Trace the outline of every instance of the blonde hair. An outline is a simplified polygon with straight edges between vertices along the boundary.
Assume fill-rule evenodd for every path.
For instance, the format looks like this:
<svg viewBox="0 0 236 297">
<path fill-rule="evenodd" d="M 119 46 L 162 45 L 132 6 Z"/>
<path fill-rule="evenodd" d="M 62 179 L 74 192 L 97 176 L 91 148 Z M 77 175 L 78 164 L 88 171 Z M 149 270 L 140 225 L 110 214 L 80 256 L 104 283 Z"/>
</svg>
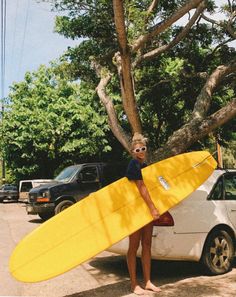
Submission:
<svg viewBox="0 0 236 297">
<path fill-rule="evenodd" d="M 146 138 L 141 134 L 137 132 L 135 132 L 133 136 L 131 144 L 131 148 L 133 149 L 135 145 L 140 143 L 144 145 L 146 145 L 148 140 L 147 138 Z"/>
</svg>

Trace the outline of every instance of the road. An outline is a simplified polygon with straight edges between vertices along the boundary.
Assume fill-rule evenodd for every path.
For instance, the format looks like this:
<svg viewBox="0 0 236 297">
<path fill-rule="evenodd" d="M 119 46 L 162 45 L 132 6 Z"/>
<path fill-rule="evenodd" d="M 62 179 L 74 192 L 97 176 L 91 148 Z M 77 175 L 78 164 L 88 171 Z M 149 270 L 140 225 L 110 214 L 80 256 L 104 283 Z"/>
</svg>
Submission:
<svg viewBox="0 0 236 297">
<path fill-rule="evenodd" d="M 43 222 L 36 216 L 31 216 L 27 215 L 23 204 L 15 203 L 4 203 L 0 205 L 0 296 L 55 297 L 106 297 L 137 296 L 129 292 L 129 281 L 125 257 L 113 254 L 105 251 L 89 261 L 66 273 L 51 280 L 35 284 L 21 283 L 12 278 L 8 271 L 8 263 L 10 255 L 17 243 L 28 233 Z M 220 276 L 210 277 L 202 275 L 201 266 L 195 263 L 181 262 L 152 261 L 152 276 L 153 282 L 157 283 L 161 288 L 163 292 L 156 294 L 147 293 L 147 296 L 174 297 L 227 297 L 236 296 L 236 265 L 230 273 Z M 140 263 L 138 260 L 138 276 L 141 280 L 141 270 Z"/>
</svg>

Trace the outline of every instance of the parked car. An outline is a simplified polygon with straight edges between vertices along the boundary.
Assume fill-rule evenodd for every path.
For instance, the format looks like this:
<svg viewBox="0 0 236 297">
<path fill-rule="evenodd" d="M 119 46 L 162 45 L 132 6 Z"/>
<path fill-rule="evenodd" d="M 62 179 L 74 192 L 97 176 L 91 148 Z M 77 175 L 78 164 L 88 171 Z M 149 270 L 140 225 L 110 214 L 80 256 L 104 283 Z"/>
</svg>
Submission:
<svg viewBox="0 0 236 297">
<path fill-rule="evenodd" d="M 41 218 L 45 220 L 62 211 L 85 197 L 90 193 L 98 190 L 104 186 L 124 176 L 126 164 L 121 163 L 117 164 L 95 163 L 86 163 L 82 164 L 70 166 L 66 168 L 50 183 L 31 189 L 29 193 L 29 200 L 26 209 L 28 214 L 38 214 Z"/>
<path fill-rule="evenodd" d="M 207 273 L 214 275 L 222 274 L 231 270 L 236 248 L 236 170 L 215 170 L 208 180 L 186 199 L 163 215 L 155 223 L 153 231 L 152 254 L 152 258 L 162 260 L 180 260 L 199 261 L 204 264 Z M 121 254 L 126 254 L 128 246 L 128 239 L 126 238 L 108 249 L 109 251 Z M 140 256 L 140 248 L 138 252 Z"/>
<path fill-rule="evenodd" d="M 18 201 L 19 196 L 18 189 L 16 185 L 8 184 L 4 184 L 6 185 L 2 185 L 2 187 L 0 189 L 0 200 L 1 204 L 4 200 L 13 201 Z"/>
<path fill-rule="evenodd" d="M 33 188 L 40 186 L 40 185 L 48 183 L 52 181 L 52 179 L 35 179 L 33 180 L 21 180 L 19 183 L 19 202 L 23 202 L 27 203 L 28 201 L 28 199 L 29 191 Z"/>
</svg>

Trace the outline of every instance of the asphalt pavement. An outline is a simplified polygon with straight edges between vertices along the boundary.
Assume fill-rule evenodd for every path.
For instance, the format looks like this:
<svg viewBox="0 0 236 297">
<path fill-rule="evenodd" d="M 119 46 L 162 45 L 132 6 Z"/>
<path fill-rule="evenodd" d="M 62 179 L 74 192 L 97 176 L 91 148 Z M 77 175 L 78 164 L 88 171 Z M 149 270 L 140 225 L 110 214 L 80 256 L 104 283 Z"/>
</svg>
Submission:
<svg viewBox="0 0 236 297">
<path fill-rule="evenodd" d="M 66 273 L 53 279 L 39 283 L 32 284 L 26 283 L 21 283 L 12 278 L 8 270 L 8 263 L 10 255 L 17 243 L 28 233 L 43 222 L 36 216 L 30 216 L 26 214 L 24 204 L 16 203 L 4 203 L 0 205 L 0 296 L 17 297 L 15 296 L 40 297 L 115 297 L 128 296 L 133 297 L 137 295 L 130 293 L 129 277 L 127 270 L 125 257 L 104 251 L 89 261 Z M 229 297 L 236 296 L 236 264 L 232 271 L 224 275 L 211 277 L 204 276 L 200 265 L 196 263 L 186 262 L 177 262 L 155 261 L 152 262 L 152 279 L 154 283 L 159 285 L 162 290 L 159 294 L 147 293 L 146 296 L 172 297 Z M 142 275 L 140 262 L 138 259 L 138 277 L 142 282 Z"/>
</svg>

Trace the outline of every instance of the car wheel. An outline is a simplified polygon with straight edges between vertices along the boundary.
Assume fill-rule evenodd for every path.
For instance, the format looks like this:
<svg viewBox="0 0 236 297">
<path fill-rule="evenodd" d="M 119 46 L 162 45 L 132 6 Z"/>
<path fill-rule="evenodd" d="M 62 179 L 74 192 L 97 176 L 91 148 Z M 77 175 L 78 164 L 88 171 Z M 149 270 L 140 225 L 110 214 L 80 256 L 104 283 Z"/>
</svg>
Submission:
<svg viewBox="0 0 236 297">
<path fill-rule="evenodd" d="M 209 234 L 205 244 L 202 257 L 202 261 L 206 269 L 208 274 L 215 275 L 223 274 L 231 270 L 234 258 L 235 249 L 232 237 L 224 230 L 216 230 Z"/>
<path fill-rule="evenodd" d="M 69 200 L 64 200 L 60 202 L 60 204 L 59 202 L 55 208 L 55 214 L 57 214 L 69 207 L 73 205 L 74 203 L 73 201 Z"/>
<path fill-rule="evenodd" d="M 49 219 L 54 216 L 54 213 L 42 213 L 38 214 L 41 219 L 44 220 L 44 221 Z"/>
</svg>

